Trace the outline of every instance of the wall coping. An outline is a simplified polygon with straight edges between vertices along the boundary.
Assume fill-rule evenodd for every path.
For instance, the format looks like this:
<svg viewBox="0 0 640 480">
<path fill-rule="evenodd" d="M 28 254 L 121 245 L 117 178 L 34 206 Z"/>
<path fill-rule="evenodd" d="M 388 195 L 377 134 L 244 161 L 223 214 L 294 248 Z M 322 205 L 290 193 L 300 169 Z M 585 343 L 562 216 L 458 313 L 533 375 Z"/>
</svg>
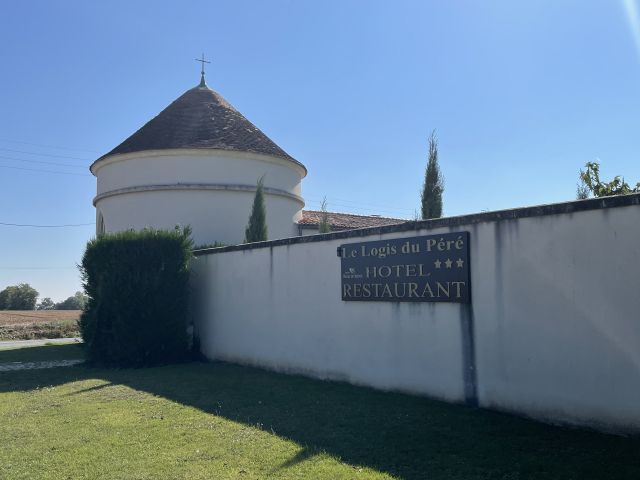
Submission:
<svg viewBox="0 0 640 480">
<path fill-rule="evenodd" d="M 362 237 L 392 233 L 434 229 L 445 227 L 454 227 L 489 222 L 497 222 L 544 216 L 569 214 L 586 211 L 623 207 L 636 205 L 640 205 L 640 193 L 621 195 L 566 202 L 493 211 L 427 220 L 409 221 L 399 224 L 376 227 L 371 227 L 305 236 L 299 236 L 273 240 L 229 246 L 194 250 L 194 255 L 198 256 L 221 253 L 266 248 L 304 243 L 308 243 Z"/>
</svg>

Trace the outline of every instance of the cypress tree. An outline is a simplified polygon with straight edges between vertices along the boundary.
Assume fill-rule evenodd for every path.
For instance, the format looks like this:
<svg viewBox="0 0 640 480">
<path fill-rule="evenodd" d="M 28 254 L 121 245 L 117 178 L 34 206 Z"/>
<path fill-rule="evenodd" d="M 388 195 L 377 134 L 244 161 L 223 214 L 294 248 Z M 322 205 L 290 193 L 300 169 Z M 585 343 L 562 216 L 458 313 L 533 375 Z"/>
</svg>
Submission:
<svg viewBox="0 0 640 480">
<path fill-rule="evenodd" d="M 251 213 L 248 224 L 245 231 L 245 243 L 258 242 L 267 240 L 266 210 L 265 205 L 263 187 L 263 176 L 258 181 Z"/>
<path fill-rule="evenodd" d="M 422 207 L 422 219 L 440 218 L 442 215 L 442 196 L 444 189 L 444 179 L 440 171 L 438 163 L 438 156 L 437 139 L 435 135 L 435 131 L 433 131 L 428 139 L 429 147 L 428 163 L 425 173 L 425 178 L 423 186 L 421 199 Z"/>
</svg>

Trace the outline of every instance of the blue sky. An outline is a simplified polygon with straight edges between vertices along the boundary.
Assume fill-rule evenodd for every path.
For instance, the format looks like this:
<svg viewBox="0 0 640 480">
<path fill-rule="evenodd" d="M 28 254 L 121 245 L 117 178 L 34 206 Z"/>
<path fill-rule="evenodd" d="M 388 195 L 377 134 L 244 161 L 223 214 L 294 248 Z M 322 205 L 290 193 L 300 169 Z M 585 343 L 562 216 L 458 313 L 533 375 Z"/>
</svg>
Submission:
<svg viewBox="0 0 640 480">
<path fill-rule="evenodd" d="M 620 174 L 633 184 L 640 180 L 640 33 L 637 0 L 435 1 L 253 1 L 132 2 L 30 1 L 4 3 L 0 23 L 0 52 L 2 75 L 0 94 L 0 222 L 44 225 L 93 223 L 95 181 L 86 168 L 95 158 L 111 149 L 198 81 L 199 65 L 193 60 L 203 52 L 214 62 L 208 68 L 207 82 L 284 149 L 309 168 L 302 186 L 308 208 L 317 208 L 325 195 L 331 210 L 411 218 L 417 208 L 426 159 L 426 139 L 431 129 L 437 129 L 441 168 L 445 176 L 444 211 L 446 216 L 574 199 L 578 169 L 588 161 L 600 159 L 604 177 Z M 81 288 L 76 266 L 95 226 L 56 228 L 0 227 L 0 287 L 28 281 L 44 295 L 59 301 Z"/>
</svg>

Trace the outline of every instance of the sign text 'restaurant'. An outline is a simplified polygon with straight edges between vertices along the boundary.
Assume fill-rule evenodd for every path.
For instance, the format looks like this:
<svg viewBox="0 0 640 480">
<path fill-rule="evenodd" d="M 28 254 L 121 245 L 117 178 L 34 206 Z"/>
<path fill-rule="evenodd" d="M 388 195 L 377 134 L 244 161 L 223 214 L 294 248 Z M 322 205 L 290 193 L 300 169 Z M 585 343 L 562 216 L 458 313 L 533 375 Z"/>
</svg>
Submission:
<svg viewBox="0 0 640 480">
<path fill-rule="evenodd" d="M 341 245 L 338 250 L 341 257 L 342 300 L 347 301 L 433 302 L 447 302 L 470 303 L 469 248 L 469 232 L 459 232 L 428 236 L 423 236 Z"/>
</svg>

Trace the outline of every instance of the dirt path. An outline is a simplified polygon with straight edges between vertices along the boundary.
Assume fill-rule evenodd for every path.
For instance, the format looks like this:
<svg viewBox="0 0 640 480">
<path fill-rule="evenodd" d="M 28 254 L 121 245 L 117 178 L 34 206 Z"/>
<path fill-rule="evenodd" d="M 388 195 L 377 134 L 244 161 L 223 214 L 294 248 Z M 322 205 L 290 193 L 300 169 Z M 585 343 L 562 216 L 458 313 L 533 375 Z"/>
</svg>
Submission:
<svg viewBox="0 0 640 480">
<path fill-rule="evenodd" d="M 21 370 L 44 369 L 62 367 L 67 367 L 79 364 L 84 362 L 84 360 L 63 360 L 53 361 L 31 362 L 13 362 L 4 364 L 0 364 L 0 372 Z"/>
<path fill-rule="evenodd" d="M 29 340 L 3 341 L 0 342 L 0 350 L 17 348 L 26 347 L 39 346 L 43 346 L 49 344 L 57 344 L 78 343 L 82 341 L 82 338 L 73 337 L 68 338 L 45 339 Z"/>
</svg>

